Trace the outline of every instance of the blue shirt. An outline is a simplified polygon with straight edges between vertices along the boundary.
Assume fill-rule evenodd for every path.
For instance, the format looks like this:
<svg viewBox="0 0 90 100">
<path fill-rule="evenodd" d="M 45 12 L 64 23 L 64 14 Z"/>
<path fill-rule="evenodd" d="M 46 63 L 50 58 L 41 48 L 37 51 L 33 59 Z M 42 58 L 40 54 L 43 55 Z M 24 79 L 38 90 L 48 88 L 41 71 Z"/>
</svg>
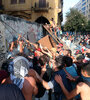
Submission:
<svg viewBox="0 0 90 100">
<path fill-rule="evenodd" d="M 66 66 L 66 70 L 71 76 L 75 77 L 78 76 L 77 71 L 76 72 L 77 67 L 76 64 L 71 65 L 73 66 L 67 67 Z"/>
<path fill-rule="evenodd" d="M 77 72 L 77 68 L 76 64 L 71 65 L 73 66 L 67 67 L 66 66 L 66 71 L 73 77 L 74 77 L 78 76 Z M 75 86 L 76 88 L 77 82 L 71 82 L 72 87 L 74 90 Z M 78 96 L 74 97 L 77 99 L 80 98 L 79 94 Z"/>
<path fill-rule="evenodd" d="M 62 70 L 55 72 L 54 73 L 51 81 L 54 87 L 54 92 L 56 95 L 60 95 L 58 96 L 58 100 L 62 100 L 62 99 L 64 96 L 63 92 L 60 86 L 54 79 L 55 75 L 60 75 L 62 78 L 63 83 L 66 89 L 70 92 L 72 89 L 70 82 L 66 77 L 66 74 L 64 70 L 62 68 Z"/>
</svg>

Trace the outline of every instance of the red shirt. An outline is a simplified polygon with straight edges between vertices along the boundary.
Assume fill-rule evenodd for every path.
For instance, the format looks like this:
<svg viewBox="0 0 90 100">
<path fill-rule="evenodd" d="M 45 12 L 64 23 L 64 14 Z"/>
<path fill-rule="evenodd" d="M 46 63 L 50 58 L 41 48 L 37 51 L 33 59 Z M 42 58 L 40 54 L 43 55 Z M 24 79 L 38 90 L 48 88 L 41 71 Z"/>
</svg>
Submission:
<svg viewBox="0 0 90 100">
<path fill-rule="evenodd" d="M 67 37 L 69 35 L 67 31 Z"/>
<path fill-rule="evenodd" d="M 34 52 L 34 55 L 35 57 L 38 56 L 36 52 Z M 42 52 L 41 51 L 41 49 L 39 48 L 35 50 Z"/>
</svg>

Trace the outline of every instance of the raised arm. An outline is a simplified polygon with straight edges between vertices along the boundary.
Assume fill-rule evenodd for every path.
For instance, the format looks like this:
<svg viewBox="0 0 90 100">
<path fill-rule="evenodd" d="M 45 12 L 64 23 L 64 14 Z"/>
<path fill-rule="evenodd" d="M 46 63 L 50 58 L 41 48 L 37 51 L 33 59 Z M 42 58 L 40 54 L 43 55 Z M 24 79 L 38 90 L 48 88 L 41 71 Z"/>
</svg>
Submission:
<svg viewBox="0 0 90 100">
<path fill-rule="evenodd" d="M 14 42 L 12 42 L 10 47 L 10 51 L 13 51 L 14 46 Z"/>
<path fill-rule="evenodd" d="M 48 86 L 48 82 L 44 81 L 38 74 L 35 70 L 32 69 L 28 71 L 30 72 L 28 73 L 29 75 L 34 77 L 38 82 L 38 79 L 47 90 L 50 89 L 51 89 L 49 85 Z M 49 83 L 50 83 L 50 82 L 49 81 Z"/>
<path fill-rule="evenodd" d="M 43 48 L 41 48 L 42 52 L 52 58 L 52 53 L 46 48 L 45 48 L 47 51 L 47 52 L 43 50 Z"/>
<path fill-rule="evenodd" d="M 20 51 L 18 52 L 23 53 L 23 45 L 22 41 L 19 41 L 20 49 Z"/>
<path fill-rule="evenodd" d="M 26 42 L 32 45 L 36 48 L 38 48 L 38 45 L 34 43 L 31 42 L 23 37 L 22 37 Z"/>
</svg>

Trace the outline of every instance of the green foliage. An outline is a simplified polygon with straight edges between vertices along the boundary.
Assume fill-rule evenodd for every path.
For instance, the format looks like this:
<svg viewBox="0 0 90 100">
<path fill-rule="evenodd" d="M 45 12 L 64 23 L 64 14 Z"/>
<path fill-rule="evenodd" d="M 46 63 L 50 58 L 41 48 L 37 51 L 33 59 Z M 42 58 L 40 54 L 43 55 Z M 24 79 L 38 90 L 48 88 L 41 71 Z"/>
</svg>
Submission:
<svg viewBox="0 0 90 100">
<path fill-rule="evenodd" d="M 86 17 L 77 10 L 75 9 L 70 9 L 70 13 L 69 11 L 66 15 L 66 20 L 67 20 L 64 26 L 64 30 L 66 31 L 70 31 L 74 32 L 74 31 L 78 32 L 85 31 L 87 23 L 87 21 Z"/>
<path fill-rule="evenodd" d="M 90 21 L 89 19 L 87 26 L 86 27 L 86 31 L 89 32 L 90 32 Z"/>
</svg>

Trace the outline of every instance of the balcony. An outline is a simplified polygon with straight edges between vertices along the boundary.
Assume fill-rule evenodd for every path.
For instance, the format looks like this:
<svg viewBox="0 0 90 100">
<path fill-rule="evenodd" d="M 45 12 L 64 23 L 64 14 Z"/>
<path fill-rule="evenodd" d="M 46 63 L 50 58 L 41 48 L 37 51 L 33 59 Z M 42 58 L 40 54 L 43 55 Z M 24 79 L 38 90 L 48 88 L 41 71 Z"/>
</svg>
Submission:
<svg viewBox="0 0 90 100">
<path fill-rule="evenodd" d="M 49 8 L 50 10 L 49 3 L 50 2 L 43 2 L 41 3 L 35 2 L 34 7 L 34 11 L 36 12 L 40 12 L 45 11 L 43 12 L 48 12 Z"/>
</svg>

